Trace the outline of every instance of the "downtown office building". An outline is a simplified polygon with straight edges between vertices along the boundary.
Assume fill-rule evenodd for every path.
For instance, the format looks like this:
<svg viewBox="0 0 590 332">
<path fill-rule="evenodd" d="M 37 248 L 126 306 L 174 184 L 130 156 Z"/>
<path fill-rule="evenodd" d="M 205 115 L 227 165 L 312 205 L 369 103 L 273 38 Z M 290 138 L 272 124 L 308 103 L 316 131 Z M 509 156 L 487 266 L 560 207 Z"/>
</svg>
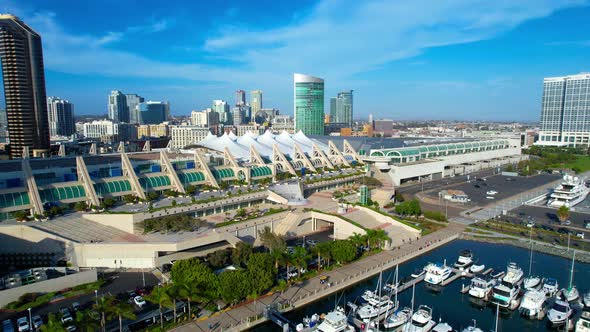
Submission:
<svg viewBox="0 0 590 332">
<path fill-rule="evenodd" d="M 543 88 L 541 119 L 541 125 L 539 136 L 538 145 L 552 146 L 588 146 L 590 141 L 590 73 L 580 73 L 582 74 L 545 78 Z"/>
<path fill-rule="evenodd" d="M 294 76 L 294 110 L 295 132 L 301 131 L 306 135 L 324 135 L 324 79 L 297 73 Z"/>
</svg>

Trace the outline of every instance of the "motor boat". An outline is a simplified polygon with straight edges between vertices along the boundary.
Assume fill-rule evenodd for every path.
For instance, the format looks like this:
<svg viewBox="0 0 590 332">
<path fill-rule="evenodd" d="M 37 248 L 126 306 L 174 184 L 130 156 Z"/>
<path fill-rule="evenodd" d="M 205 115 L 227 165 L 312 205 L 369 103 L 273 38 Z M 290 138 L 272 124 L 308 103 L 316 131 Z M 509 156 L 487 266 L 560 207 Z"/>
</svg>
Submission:
<svg viewBox="0 0 590 332">
<path fill-rule="evenodd" d="M 478 327 L 477 328 L 476 322 L 477 321 L 473 320 L 473 325 L 471 325 L 463 329 L 462 332 L 483 332 L 483 330 Z"/>
<path fill-rule="evenodd" d="M 473 273 L 480 273 L 485 270 L 485 265 L 483 264 L 476 264 L 474 263 L 469 269 L 470 272 Z"/>
<path fill-rule="evenodd" d="M 397 310 L 394 312 L 388 317 L 387 317 L 383 323 L 384 327 L 388 329 L 392 329 L 401 326 L 409 321 L 412 315 L 412 310 L 408 307 L 404 307 L 404 308 Z"/>
<path fill-rule="evenodd" d="M 590 311 L 583 311 L 577 322 L 575 326 L 575 332 L 590 332 Z"/>
<path fill-rule="evenodd" d="M 585 294 L 584 293 L 583 299 L 583 303 L 586 308 L 590 308 L 590 292 L 589 292 Z"/>
<path fill-rule="evenodd" d="M 296 331 L 303 331 L 307 329 L 312 329 L 317 326 L 320 322 L 320 316 L 317 314 L 313 314 L 312 316 L 303 318 L 302 323 L 297 324 L 296 327 Z"/>
<path fill-rule="evenodd" d="M 562 289 L 561 294 L 562 299 L 569 302 L 570 303 L 578 301 L 580 297 L 579 293 L 576 287 L 573 283 L 574 279 L 574 274 L 575 254 L 575 250 L 573 253 L 570 275 L 569 284 L 570 285 L 566 288 Z"/>
<path fill-rule="evenodd" d="M 505 273 L 506 272 L 499 269 L 494 269 L 490 274 L 491 277 L 495 279 L 499 279 L 504 276 Z"/>
<path fill-rule="evenodd" d="M 452 326 L 445 322 L 439 322 L 432 330 L 432 332 L 453 332 L 454 330 L 452 327 Z"/>
<path fill-rule="evenodd" d="M 547 317 L 550 323 L 554 325 L 560 325 L 565 323 L 572 315 L 573 311 L 568 302 L 560 300 L 556 300 L 551 308 L 547 313 Z"/>
<path fill-rule="evenodd" d="M 413 278 L 418 278 L 425 274 L 426 273 L 426 269 L 424 268 L 422 269 L 418 269 L 414 270 L 414 271 L 410 276 Z"/>
<path fill-rule="evenodd" d="M 425 305 L 420 305 L 417 311 L 411 316 L 411 320 L 404 325 L 402 329 L 405 332 L 427 332 L 432 330 L 436 324 L 432 318 L 432 309 Z"/>
<path fill-rule="evenodd" d="M 532 289 L 527 291 L 524 295 L 519 308 L 520 314 L 525 317 L 534 318 L 538 317 L 542 310 L 546 299 L 545 293 L 541 290 L 536 290 Z"/>
<path fill-rule="evenodd" d="M 461 251 L 457 260 L 454 265 L 457 269 L 463 270 L 467 268 L 473 264 L 473 253 L 469 250 L 465 250 Z"/>
<path fill-rule="evenodd" d="M 540 277 L 536 276 L 528 276 L 530 277 L 525 278 L 523 282 L 523 285 L 524 289 L 529 290 L 534 290 L 539 289 L 539 288 L 542 284 L 542 280 Z"/>
<path fill-rule="evenodd" d="M 555 188 L 551 194 L 547 204 L 550 207 L 558 208 L 562 206 L 572 207 L 578 204 L 584 200 L 590 191 L 590 189 L 584 184 L 584 179 L 570 175 L 565 175 L 563 178 L 561 183 Z"/>
<path fill-rule="evenodd" d="M 506 273 L 501 280 L 500 284 L 495 286 L 492 291 L 492 302 L 502 307 L 514 309 L 516 308 L 517 300 L 520 290 L 520 286 L 522 282 L 524 274 L 521 268 L 515 263 L 512 262 L 508 265 Z"/>
<path fill-rule="evenodd" d="M 480 277 L 476 276 L 476 277 L 472 278 L 471 283 L 469 289 L 469 295 L 479 299 L 486 299 L 489 295 L 495 285 L 497 281 L 495 279 L 489 278 Z"/>
<path fill-rule="evenodd" d="M 441 284 L 445 280 L 450 277 L 453 271 L 451 267 L 447 266 L 446 261 L 442 264 L 438 263 L 434 263 L 428 264 L 425 268 L 426 273 L 425 276 L 424 281 L 430 284 L 437 285 Z"/>
<path fill-rule="evenodd" d="M 552 297 L 556 295 L 559 290 L 559 285 L 556 279 L 554 278 L 546 278 L 543 284 L 542 289 L 543 291 L 547 297 Z"/>
<path fill-rule="evenodd" d="M 324 319 L 321 324 L 317 327 L 316 331 L 323 332 L 355 332 L 355 328 L 349 324 L 343 308 L 337 307 L 335 310 L 325 315 Z"/>
<path fill-rule="evenodd" d="M 383 286 L 383 289 L 384 291 L 392 293 L 397 291 L 398 287 L 402 284 L 398 282 L 397 284 L 395 283 L 388 283 Z"/>
<path fill-rule="evenodd" d="M 363 320 L 372 318 L 377 317 L 385 313 L 394 308 L 394 304 L 389 297 L 384 295 L 385 296 L 370 298 L 364 305 L 360 306 L 356 313 L 359 319 Z"/>
</svg>

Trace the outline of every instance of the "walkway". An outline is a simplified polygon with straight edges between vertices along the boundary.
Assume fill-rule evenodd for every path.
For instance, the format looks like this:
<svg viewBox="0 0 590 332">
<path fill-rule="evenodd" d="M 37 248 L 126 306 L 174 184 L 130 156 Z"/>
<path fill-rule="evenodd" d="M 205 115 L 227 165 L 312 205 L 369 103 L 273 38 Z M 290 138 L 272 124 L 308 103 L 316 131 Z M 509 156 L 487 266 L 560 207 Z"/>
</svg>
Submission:
<svg viewBox="0 0 590 332">
<path fill-rule="evenodd" d="M 285 311 L 300 307 L 336 292 L 343 290 L 355 284 L 378 274 L 381 270 L 385 270 L 412 259 L 457 238 L 464 229 L 461 225 L 450 224 L 447 228 L 435 233 L 430 234 L 412 243 L 403 245 L 399 249 L 382 252 L 322 274 L 330 277 L 331 287 L 320 284 L 319 275 L 299 284 L 293 285 L 283 292 L 271 294 L 252 302 L 242 305 L 200 321 L 192 322 L 177 328 L 172 331 L 242 331 L 265 321 L 262 315 L 264 307 L 272 303 L 280 303 L 288 307 Z M 213 330 L 209 330 L 209 326 L 216 326 Z"/>
</svg>

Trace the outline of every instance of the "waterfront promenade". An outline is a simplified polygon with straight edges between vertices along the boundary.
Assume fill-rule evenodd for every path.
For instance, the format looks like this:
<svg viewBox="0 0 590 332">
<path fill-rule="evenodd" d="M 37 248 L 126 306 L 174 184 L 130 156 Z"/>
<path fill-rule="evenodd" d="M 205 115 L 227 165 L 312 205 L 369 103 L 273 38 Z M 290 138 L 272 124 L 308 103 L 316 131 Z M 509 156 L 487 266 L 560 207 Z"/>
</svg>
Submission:
<svg viewBox="0 0 590 332">
<path fill-rule="evenodd" d="M 464 226 L 450 223 L 449 226 L 439 231 L 425 236 L 411 243 L 407 243 L 398 248 L 388 251 L 384 251 L 335 269 L 323 273 L 313 278 L 291 286 L 282 292 L 272 293 L 250 302 L 213 315 L 207 318 L 193 321 L 172 330 L 176 331 L 242 331 L 266 321 L 263 315 L 263 311 L 266 306 L 272 304 L 277 304 L 286 312 L 304 306 L 321 298 L 342 290 L 376 275 L 382 270 L 388 269 L 405 262 L 456 239 L 464 229 Z M 331 285 L 320 284 L 319 277 L 325 275 L 329 276 Z"/>
</svg>

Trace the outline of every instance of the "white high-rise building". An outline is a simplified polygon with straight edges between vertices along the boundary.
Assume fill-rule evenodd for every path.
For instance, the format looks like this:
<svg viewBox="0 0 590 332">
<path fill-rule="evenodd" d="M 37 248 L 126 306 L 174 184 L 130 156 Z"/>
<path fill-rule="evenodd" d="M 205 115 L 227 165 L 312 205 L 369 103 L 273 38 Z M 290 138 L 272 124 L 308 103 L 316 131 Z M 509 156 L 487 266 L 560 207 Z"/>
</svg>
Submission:
<svg viewBox="0 0 590 332">
<path fill-rule="evenodd" d="M 588 146 L 590 141 L 590 73 L 579 73 L 581 74 L 556 77 L 544 78 L 541 117 L 541 128 L 539 134 L 539 138 L 538 145 L 561 146 L 577 146 L 581 145 Z"/>
<path fill-rule="evenodd" d="M 230 112 L 229 105 L 226 101 L 222 100 L 213 100 L 212 107 L 213 110 L 219 114 L 219 121 L 222 123 L 227 124 L 231 124 L 232 118 L 232 116 Z"/>
<path fill-rule="evenodd" d="M 73 104 L 66 100 L 61 99 L 58 97 L 47 97 L 47 103 L 48 117 L 50 132 L 50 136 L 72 136 L 76 131 L 74 121 Z"/>
<path fill-rule="evenodd" d="M 202 111 L 191 111 L 191 124 L 195 126 L 208 127 L 215 126 L 219 125 L 219 114 L 210 108 Z"/>
<path fill-rule="evenodd" d="M 137 124 L 141 123 L 139 104 L 145 102 L 144 98 L 136 94 L 127 94 L 125 95 L 126 99 L 126 102 L 129 114 L 129 123 Z"/>
<path fill-rule="evenodd" d="M 172 126 L 171 129 L 171 147 L 175 149 L 181 149 L 185 147 L 190 145 L 195 144 L 207 137 L 210 132 L 209 127 L 191 126 Z"/>
<path fill-rule="evenodd" d="M 137 138 L 137 129 L 134 124 L 122 123 L 118 123 L 108 120 L 97 120 L 89 123 L 84 123 L 84 127 L 83 131 L 85 137 L 92 138 L 116 137 L 118 141 L 125 141 Z"/>
</svg>

